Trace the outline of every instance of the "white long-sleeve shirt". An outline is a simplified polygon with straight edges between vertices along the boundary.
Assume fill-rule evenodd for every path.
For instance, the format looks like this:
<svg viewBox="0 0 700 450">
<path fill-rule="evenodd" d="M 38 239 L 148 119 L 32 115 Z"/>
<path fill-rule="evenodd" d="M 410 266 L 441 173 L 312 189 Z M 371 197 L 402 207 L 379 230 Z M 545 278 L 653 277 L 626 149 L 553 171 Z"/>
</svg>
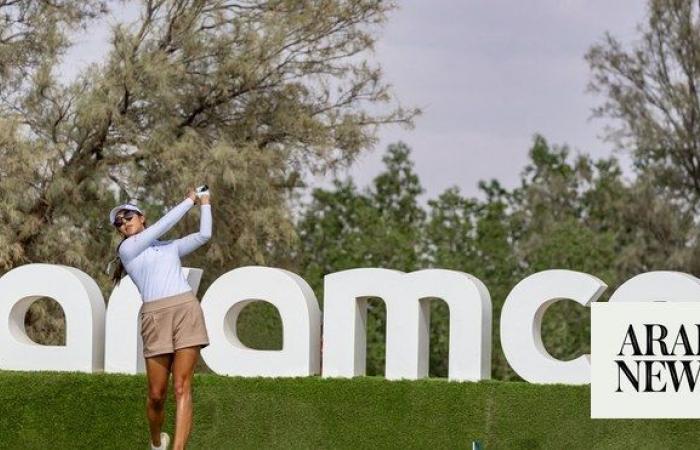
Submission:
<svg viewBox="0 0 700 450">
<path fill-rule="evenodd" d="M 142 231 L 124 240 L 119 248 L 119 255 L 125 269 L 137 287 L 144 302 L 152 301 L 192 290 L 182 272 L 180 258 L 190 253 L 208 241 L 212 233 L 211 205 L 201 205 L 200 228 L 199 232 L 188 235 L 182 238 L 168 241 L 161 241 L 157 239 L 173 227 L 187 212 L 195 203 L 188 197 L 166 214 L 159 220 Z"/>
</svg>

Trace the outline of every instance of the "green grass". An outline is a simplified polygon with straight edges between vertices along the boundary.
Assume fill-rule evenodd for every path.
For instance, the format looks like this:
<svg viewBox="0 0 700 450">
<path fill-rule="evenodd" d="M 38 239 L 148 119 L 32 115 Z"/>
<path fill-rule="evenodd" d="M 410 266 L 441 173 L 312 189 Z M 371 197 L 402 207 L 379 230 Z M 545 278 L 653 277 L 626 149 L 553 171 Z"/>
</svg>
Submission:
<svg viewBox="0 0 700 450">
<path fill-rule="evenodd" d="M 700 428 L 694 420 L 590 420 L 589 388 L 584 386 L 546 386 L 515 382 L 458 383 L 434 380 L 392 382 L 372 377 L 347 380 L 332 380 L 315 377 L 291 379 L 247 379 L 197 373 L 195 377 L 195 418 L 190 445 L 191 449 L 288 448 L 469 448 L 473 439 L 480 439 L 486 449 L 515 448 L 674 448 L 700 442 Z M 145 411 L 146 377 L 99 374 L 0 372 L 0 448 L 16 449 L 147 448 L 148 437 Z M 166 431 L 172 431 L 174 414 L 173 396 L 170 390 L 167 408 Z"/>
</svg>

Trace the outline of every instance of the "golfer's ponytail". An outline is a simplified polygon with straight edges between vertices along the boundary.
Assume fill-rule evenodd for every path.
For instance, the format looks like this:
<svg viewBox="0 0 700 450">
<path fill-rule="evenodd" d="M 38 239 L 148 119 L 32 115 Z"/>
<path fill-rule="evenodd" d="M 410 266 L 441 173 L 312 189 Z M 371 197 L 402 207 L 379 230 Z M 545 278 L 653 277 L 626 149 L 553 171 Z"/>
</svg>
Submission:
<svg viewBox="0 0 700 450">
<path fill-rule="evenodd" d="M 111 280 L 114 286 L 116 286 L 124 275 L 125 270 L 123 264 L 119 256 L 119 249 L 122 244 L 126 238 L 125 236 L 117 247 L 116 250 L 117 255 L 113 262 L 116 263 L 116 268 L 113 272 L 111 276 Z"/>
</svg>

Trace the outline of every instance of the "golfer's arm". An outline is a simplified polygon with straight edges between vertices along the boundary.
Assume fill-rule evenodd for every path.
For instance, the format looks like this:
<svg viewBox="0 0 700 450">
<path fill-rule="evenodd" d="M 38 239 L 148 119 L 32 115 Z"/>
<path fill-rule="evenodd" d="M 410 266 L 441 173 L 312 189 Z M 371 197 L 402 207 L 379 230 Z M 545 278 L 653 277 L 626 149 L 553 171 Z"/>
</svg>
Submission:
<svg viewBox="0 0 700 450">
<path fill-rule="evenodd" d="M 126 239 L 120 247 L 119 252 L 120 257 L 123 262 L 127 262 L 137 256 L 152 244 L 155 240 L 173 227 L 187 212 L 194 204 L 194 201 L 189 197 L 173 208 L 156 222 L 137 234 Z"/>
<path fill-rule="evenodd" d="M 190 253 L 205 244 L 212 237 L 212 223 L 211 204 L 202 204 L 200 210 L 200 227 L 199 232 L 188 235 L 174 241 L 177 246 L 179 256 L 181 257 Z"/>
</svg>

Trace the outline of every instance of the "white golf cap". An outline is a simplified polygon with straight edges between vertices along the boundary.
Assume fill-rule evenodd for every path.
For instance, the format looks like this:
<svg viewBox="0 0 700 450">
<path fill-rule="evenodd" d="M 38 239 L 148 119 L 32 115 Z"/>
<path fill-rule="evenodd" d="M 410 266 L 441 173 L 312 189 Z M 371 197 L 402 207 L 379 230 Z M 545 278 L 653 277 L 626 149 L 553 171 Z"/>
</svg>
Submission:
<svg viewBox="0 0 700 450">
<path fill-rule="evenodd" d="M 111 210 L 109 216 L 111 226 L 112 224 L 113 226 L 117 213 L 121 210 L 126 210 L 135 211 L 141 214 L 143 214 L 143 212 L 136 206 L 132 204 L 124 204 L 117 206 Z"/>
</svg>

